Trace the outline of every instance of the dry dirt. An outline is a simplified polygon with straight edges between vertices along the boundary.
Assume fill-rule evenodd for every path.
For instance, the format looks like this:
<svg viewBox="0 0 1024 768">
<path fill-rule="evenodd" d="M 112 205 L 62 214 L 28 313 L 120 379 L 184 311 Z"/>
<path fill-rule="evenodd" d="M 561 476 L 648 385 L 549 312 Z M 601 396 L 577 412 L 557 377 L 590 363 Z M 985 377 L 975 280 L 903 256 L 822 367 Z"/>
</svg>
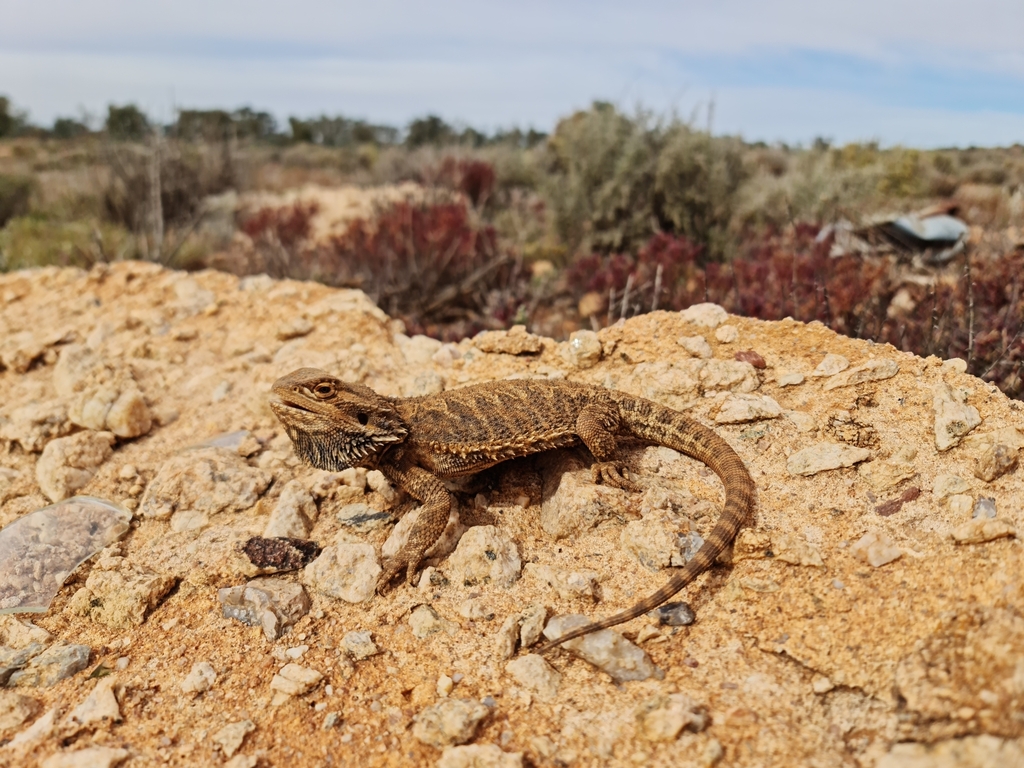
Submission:
<svg viewBox="0 0 1024 768">
<path fill-rule="evenodd" d="M 136 519 L 117 550 L 129 562 L 156 572 L 166 566 L 177 584 L 137 627 L 115 628 L 76 613 L 72 599 L 98 563 L 80 565 L 44 615 L 23 616 L 59 639 L 91 646 L 90 667 L 53 687 L 17 689 L 37 701 L 37 717 L 56 708 L 56 727 L 0 748 L 0 765 L 37 766 L 54 755 L 100 745 L 128 750 L 127 766 L 223 764 L 226 757 L 212 737 L 225 726 L 248 719 L 255 725 L 238 752 L 261 766 L 434 765 L 442 752 L 413 738 L 412 717 L 439 700 L 438 678 L 455 678 L 451 696 L 489 701 L 490 711 L 472 741 L 522 755 L 525 765 L 921 766 L 1018 765 L 1024 751 L 1024 573 L 1021 543 L 1014 535 L 976 544 L 956 544 L 949 534 L 971 520 L 971 511 L 938 498 L 935 479 L 950 472 L 965 480 L 971 500 L 994 498 L 998 517 L 1024 527 L 1022 469 L 986 482 L 974 476 L 983 434 L 1024 425 L 1022 406 L 951 364 L 836 335 L 821 325 L 729 318 L 736 340 L 671 313 L 655 312 L 599 332 L 604 358 L 582 371 L 567 362 L 564 345 L 545 339 L 536 355 L 485 354 L 465 340 L 452 356 L 404 335 L 360 293 L 291 281 L 173 272 L 143 263 L 123 263 L 87 271 L 51 268 L 0 275 L 0 431 L 18 432 L 18 410 L 34 404 L 57 412 L 36 449 L 0 441 L 0 525 L 49 503 L 36 481 L 36 465 L 47 438 L 77 429 L 60 420 L 61 396 L 54 390 L 54 369 L 62 348 L 83 343 L 131 376 L 152 412 L 154 425 L 143 437 L 121 438 L 81 493 L 136 507 L 141 490 L 180 451 L 226 433 L 249 430 L 245 460 L 274 479 L 261 500 L 247 510 L 221 513 L 205 528 L 173 532 L 165 519 Z M 746 462 L 758 487 L 757 509 L 731 564 L 718 566 L 682 593 L 698 617 L 692 626 L 658 630 L 643 645 L 665 677 L 621 684 L 561 649 L 548 657 L 563 679 L 552 701 L 530 694 L 509 675 L 494 646 L 504 617 L 538 601 L 557 613 L 611 614 L 661 585 L 669 573 L 649 571 L 619 545 L 632 509 L 557 541 L 539 523 L 546 456 L 514 462 L 459 497 L 468 523 L 491 523 L 515 542 L 524 563 L 599 572 L 599 602 L 560 598 L 537 579 L 522 578 L 509 588 L 450 584 L 421 592 L 403 584 L 384 597 L 353 605 L 309 591 L 313 609 L 274 644 L 259 629 L 222 616 L 216 589 L 246 583 L 246 564 L 210 531 L 260 534 L 280 488 L 295 477 L 310 482 L 316 473 L 298 464 L 264 397 L 274 379 L 300 366 L 316 366 L 392 396 L 515 376 L 565 377 L 642 392 L 654 386 L 636 366 L 691 360 L 677 338 L 704 336 L 716 361 L 752 349 L 764 359 L 758 392 L 779 402 L 783 417 L 716 427 Z M 863 445 L 879 468 L 903 447 L 917 450 L 903 479 L 884 489 L 870 472 L 854 467 L 795 477 L 787 469 L 787 457 L 822 440 Z M 933 387 L 944 379 L 983 419 L 961 444 L 940 454 L 934 436 Z M 686 694 L 707 709 L 707 726 L 664 741 L 650 741 L 642 715 L 674 692 Z M 808 376 L 828 354 L 843 355 L 852 365 L 893 360 L 900 370 L 893 378 L 828 389 L 829 379 Z M 311 692 L 271 707 L 270 680 L 297 646 L 308 646 L 298 662 L 325 675 Z M 664 481 L 718 505 L 722 493 L 716 478 L 695 461 L 665 459 Z M 112 676 L 121 720 L 72 728 L 65 716 Z M 900 558 L 876 568 L 851 554 L 864 534 L 889 537 Z M 451 623 L 451 629 L 419 640 L 409 628 L 409 612 L 425 602 Z M 338 647 L 350 630 L 369 630 L 382 653 L 351 664 Z M 211 689 L 193 697 L 180 686 L 196 662 L 208 662 L 218 674 Z M 687 413 L 709 424 L 725 393 L 706 392 Z M 339 527 L 326 501 L 310 537 L 326 544 Z M 643 478 L 662 454 L 633 449 L 626 453 Z M 458 609 L 473 594 L 494 619 L 468 620 Z M 775 550 L 820 554 L 819 566 L 788 563 Z M 808 375 L 801 384 L 779 387 L 784 371 Z M 649 623 L 638 620 L 618 628 L 634 639 Z M 33 726 L 31 718 L 0 737 L 7 740 Z M 101 665 L 114 672 L 98 681 L 88 673 Z M 385 498 L 373 491 L 363 500 L 379 509 Z M 378 545 L 386 530 L 363 536 Z"/>
</svg>

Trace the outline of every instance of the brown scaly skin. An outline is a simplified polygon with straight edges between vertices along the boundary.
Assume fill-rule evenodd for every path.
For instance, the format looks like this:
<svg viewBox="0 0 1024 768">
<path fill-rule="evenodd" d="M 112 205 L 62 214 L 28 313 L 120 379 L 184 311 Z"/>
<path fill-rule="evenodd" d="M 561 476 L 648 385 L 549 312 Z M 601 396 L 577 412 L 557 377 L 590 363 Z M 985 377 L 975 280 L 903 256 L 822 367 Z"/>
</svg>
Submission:
<svg viewBox="0 0 1024 768">
<path fill-rule="evenodd" d="M 387 398 L 364 386 L 345 383 L 318 369 L 302 368 L 276 381 L 272 388 L 271 407 L 285 427 L 300 458 L 318 468 L 334 472 L 355 466 L 378 469 L 392 482 L 423 503 L 422 511 L 403 549 L 385 565 L 376 589 L 382 593 L 401 570 L 412 585 L 424 553 L 442 534 L 450 514 L 451 496 L 440 480 L 472 474 L 506 460 L 556 448 L 584 444 L 598 460 L 593 469 L 595 480 L 631 491 L 640 487 L 622 476 L 615 461 L 616 435 L 632 436 L 682 452 L 706 464 L 721 477 L 727 497 L 719 521 L 695 556 L 658 591 L 621 613 L 571 631 L 537 649 L 541 653 L 565 641 L 639 617 L 665 602 L 712 565 L 719 554 L 732 542 L 752 508 L 756 488 L 741 459 L 719 435 L 678 412 L 647 400 L 597 387 L 562 381 L 517 380 L 492 382 L 416 398 Z"/>
</svg>

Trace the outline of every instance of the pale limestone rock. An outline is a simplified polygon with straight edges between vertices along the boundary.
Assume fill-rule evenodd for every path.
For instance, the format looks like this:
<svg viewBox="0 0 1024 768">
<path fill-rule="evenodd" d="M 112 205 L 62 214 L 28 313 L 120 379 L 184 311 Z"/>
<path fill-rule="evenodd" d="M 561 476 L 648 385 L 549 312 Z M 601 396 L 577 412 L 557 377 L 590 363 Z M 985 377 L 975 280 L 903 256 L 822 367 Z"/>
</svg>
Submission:
<svg viewBox="0 0 1024 768">
<path fill-rule="evenodd" d="M 62 349 L 53 370 L 53 382 L 56 393 L 63 398 L 68 398 L 84 389 L 88 383 L 95 380 L 98 373 L 106 368 L 101 356 L 85 345 L 77 344 L 70 344 Z"/>
<path fill-rule="evenodd" d="M 94 569 L 86 580 L 83 594 L 75 594 L 74 611 L 110 628 L 126 629 L 143 625 L 149 612 L 156 608 L 178 581 L 174 577 L 123 564 L 121 570 L 108 570 Z"/>
<path fill-rule="evenodd" d="M 89 483 L 100 466 L 111 457 L 115 437 L 109 432 L 84 431 L 69 436 L 51 440 L 44 449 L 36 466 L 36 478 L 41 490 L 50 500 L 55 502 L 69 497 Z"/>
<path fill-rule="evenodd" d="M 527 563 L 524 568 L 524 575 L 530 578 L 536 579 L 546 584 L 553 589 L 561 601 L 575 598 L 596 599 L 596 587 L 600 580 L 597 572 L 590 570 L 569 572 L 547 565 L 536 563 Z"/>
<path fill-rule="evenodd" d="M 489 714 L 489 708 L 475 699 L 458 699 L 448 698 L 421 711 L 414 718 L 413 735 L 420 743 L 439 748 L 466 743 L 472 739 L 479 725 Z"/>
<path fill-rule="evenodd" d="M 33 402 L 11 409 L 5 417 L 2 404 L 0 404 L 0 440 L 19 445 L 27 453 L 40 453 L 49 441 L 68 435 L 73 431 L 74 427 L 68 419 L 66 404 L 58 399 L 40 402 Z"/>
<path fill-rule="evenodd" d="M 685 410 L 699 402 L 702 395 L 701 372 L 708 362 L 697 359 L 688 359 L 674 363 L 663 362 L 641 363 L 635 367 L 631 378 L 632 387 L 628 388 L 633 393 L 678 410 Z"/>
<path fill-rule="evenodd" d="M 1024 748 L 1017 740 L 1005 739 L 989 734 L 977 734 L 925 744 L 913 742 L 895 743 L 875 764 L 875 768 L 1024 768 Z"/>
<path fill-rule="evenodd" d="M 564 359 L 578 369 L 587 369 L 592 367 L 600 361 L 602 356 L 602 344 L 596 332 L 588 330 L 580 330 L 572 333 L 565 348 Z"/>
<path fill-rule="evenodd" d="M 338 540 L 335 544 L 324 548 L 320 556 L 305 568 L 304 577 L 319 593 L 354 603 L 367 601 L 373 596 L 377 580 L 382 571 L 373 548 L 370 544 Z"/>
<path fill-rule="evenodd" d="M 958 544 L 969 544 L 982 543 L 1003 537 L 1016 536 L 1016 528 L 1012 521 L 1004 518 L 977 517 L 962 524 L 951 532 L 952 537 Z"/>
<path fill-rule="evenodd" d="M 126 760 L 130 755 L 129 751 L 124 748 L 98 747 L 91 747 L 71 752 L 57 753 L 44 760 L 41 764 L 41 768 L 113 768 Z"/>
<path fill-rule="evenodd" d="M 391 503 L 397 499 L 397 492 L 380 470 L 374 470 L 366 471 L 365 481 L 370 490 L 379 494 L 383 497 L 386 502 Z"/>
<path fill-rule="evenodd" d="M 355 660 L 364 660 L 381 652 L 373 641 L 370 631 L 350 631 L 344 635 L 341 642 L 342 648 Z"/>
<path fill-rule="evenodd" d="M 1018 464 L 1018 449 L 999 443 L 987 445 L 975 458 L 975 476 L 984 481 L 989 483 L 1002 476 L 1014 470 Z"/>
<path fill-rule="evenodd" d="M 801 432 L 809 433 L 817 430 L 817 424 L 814 417 L 810 414 L 793 410 L 785 410 L 782 415 L 795 426 Z"/>
<path fill-rule="evenodd" d="M 211 689 L 217 678 L 217 673 L 209 662 L 202 661 L 194 664 L 189 673 L 181 682 L 180 687 L 183 693 L 194 696 L 207 691 Z"/>
<path fill-rule="evenodd" d="M 20 619 L 13 615 L 0 615 L 0 646 L 18 650 L 26 648 L 35 643 L 45 646 L 52 642 L 52 635 L 44 629 L 33 624 L 29 621 Z"/>
<path fill-rule="evenodd" d="M 873 490 L 880 492 L 892 487 L 916 475 L 916 467 L 914 462 L 917 452 L 912 446 L 903 446 L 894 451 L 890 459 L 873 461 L 861 464 L 858 468 L 858 474 L 866 480 Z"/>
<path fill-rule="evenodd" d="M 483 352 L 515 355 L 532 354 L 539 354 L 543 348 L 541 337 L 528 333 L 524 325 L 514 325 L 509 331 L 484 331 L 476 335 L 473 339 L 474 345 Z"/>
<path fill-rule="evenodd" d="M 501 750 L 497 745 L 489 744 L 469 745 L 445 747 L 437 763 L 435 768 L 523 768 L 523 753 L 507 753 Z"/>
<path fill-rule="evenodd" d="M 869 531 L 850 547 L 850 552 L 852 556 L 874 567 L 880 567 L 894 561 L 902 556 L 902 552 L 895 544 L 889 536 L 883 532 Z"/>
<path fill-rule="evenodd" d="M 534 603 L 521 612 L 510 614 L 505 620 L 496 634 L 495 648 L 497 656 L 502 659 L 509 659 L 515 652 L 517 647 L 528 648 L 537 642 L 541 638 L 547 615 L 547 609 L 542 604 Z"/>
<path fill-rule="evenodd" d="M 947 503 L 951 513 L 957 517 L 964 517 L 972 512 L 974 505 L 974 500 L 972 496 L 968 494 L 954 494 L 948 497 Z"/>
<path fill-rule="evenodd" d="M 109 723 L 120 722 L 122 718 L 117 697 L 121 689 L 114 677 L 107 677 L 100 680 L 89 694 L 68 716 L 64 722 L 64 727 L 69 730 L 75 732 L 83 728 L 96 726 L 105 722 Z"/>
<path fill-rule="evenodd" d="M 824 565 L 821 555 L 816 548 L 802 537 L 791 533 L 776 533 L 771 536 L 772 548 L 776 560 L 794 565 L 820 567 Z"/>
<path fill-rule="evenodd" d="M 251 720 L 246 719 L 223 727 L 212 736 L 212 740 L 219 745 L 227 758 L 231 758 L 241 746 L 246 736 L 257 728 Z"/>
<path fill-rule="evenodd" d="M 49 344 L 47 340 L 29 331 L 23 331 L 14 333 L 5 334 L 0 340 L 0 369 L 6 368 L 17 374 L 26 373 L 34 362 L 44 355 Z"/>
<path fill-rule="evenodd" d="M 787 461 L 787 470 L 791 475 L 811 476 L 820 472 L 835 469 L 850 467 L 871 457 L 871 450 L 836 442 L 822 441 L 792 454 Z"/>
<path fill-rule="evenodd" d="M 775 554 L 772 547 L 772 535 L 767 531 L 751 528 L 742 528 L 735 538 L 732 549 L 732 561 L 736 563 L 745 560 L 757 560 L 766 559 L 769 553 Z"/>
<path fill-rule="evenodd" d="M 777 418 L 782 414 L 782 410 L 778 403 L 772 398 L 764 395 L 742 394 L 730 394 L 711 409 L 711 414 L 717 424 L 733 424 Z"/>
<path fill-rule="evenodd" d="M 940 452 L 948 450 L 958 444 L 964 436 L 980 424 L 982 420 L 978 411 L 974 406 L 966 405 L 966 394 L 961 391 L 955 391 L 945 382 L 940 381 L 933 386 L 933 408 L 935 415 L 934 428 L 936 447 Z"/>
<path fill-rule="evenodd" d="M 810 375 L 813 377 L 828 377 L 833 376 L 847 369 L 850 364 L 848 359 L 841 355 L 829 353 L 825 357 L 814 370 Z"/>
<path fill-rule="evenodd" d="M 556 697 L 558 688 L 561 682 L 561 676 L 542 656 L 535 654 L 528 654 L 509 661 L 505 667 L 506 672 L 520 685 L 536 694 L 541 700 L 550 701 Z"/>
<path fill-rule="evenodd" d="M 852 386 L 872 381 L 879 381 L 891 378 L 899 372 L 899 366 L 895 361 L 882 359 L 872 359 L 859 366 L 854 367 L 831 378 L 823 387 L 824 391 L 829 391 L 837 388 Z"/>
<path fill-rule="evenodd" d="M 699 374 L 699 378 L 701 386 L 705 392 L 716 391 L 727 391 L 737 393 L 748 393 L 760 388 L 760 379 L 755 368 L 749 362 L 733 360 L 717 360 L 713 359 L 707 361 Z"/>
<path fill-rule="evenodd" d="M 605 629 L 565 642 L 562 646 L 608 674 L 617 683 L 654 678 L 661 679 L 664 673 L 654 665 L 649 656 L 641 649 L 611 629 Z M 591 622 L 590 618 L 580 615 L 563 615 L 552 618 L 545 627 L 544 636 L 550 640 L 554 640 L 571 630 Z"/>
<path fill-rule="evenodd" d="M 543 531 L 556 540 L 569 537 L 594 527 L 604 520 L 618 516 L 629 495 L 623 490 L 593 483 L 591 472 L 578 457 L 564 452 L 557 452 L 542 464 L 542 497 L 540 521 Z"/>
<path fill-rule="evenodd" d="M 715 329 L 715 339 L 721 343 L 726 344 L 734 343 L 738 338 L 738 330 L 735 326 L 729 325 L 725 325 Z"/>
<path fill-rule="evenodd" d="M 458 608 L 459 615 L 468 620 L 473 621 L 489 620 L 494 617 L 494 613 L 486 602 L 479 598 L 468 598 L 461 602 Z"/>
<path fill-rule="evenodd" d="M 691 357 L 703 359 L 710 359 L 713 355 L 712 350 L 706 339 L 701 335 L 681 337 L 676 341 Z"/>
<path fill-rule="evenodd" d="M 660 695 L 649 699 L 637 709 L 636 717 L 640 734 L 645 739 L 653 742 L 674 741 L 685 728 L 693 732 L 704 731 L 709 721 L 704 706 L 682 692 L 666 695 Z"/>
<path fill-rule="evenodd" d="M 0 738 L 9 738 L 39 712 L 40 704 L 37 699 L 11 691 L 0 690 Z"/>
<path fill-rule="evenodd" d="M 948 473 L 944 473 L 937 476 L 933 482 L 932 491 L 933 496 L 938 500 L 957 494 L 966 494 L 970 489 L 969 483 L 955 474 Z"/>
<path fill-rule="evenodd" d="M 137 385 L 130 378 L 118 377 L 111 381 L 86 388 L 71 400 L 68 410 L 68 417 L 71 422 L 88 429 L 109 431 L 121 438 L 132 438 L 147 434 L 152 427 L 153 419 L 150 409 Z"/>
<path fill-rule="evenodd" d="M 404 334 L 395 334 L 394 339 L 396 345 L 401 352 L 404 360 L 410 366 L 419 367 L 428 365 L 442 347 L 442 341 L 420 334 L 409 337 Z"/>
<path fill-rule="evenodd" d="M 467 529 L 461 522 L 458 506 L 453 500 L 445 528 L 435 543 L 425 551 L 423 565 L 436 565 L 455 551 Z M 422 507 L 417 507 L 404 515 L 394 527 L 382 546 L 380 555 L 386 560 L 394 557 L 405 545 L 413 528 L 422 512 Z"/>
<path fill-rule="evenodd" d="M 165 519 L 175 514 L 191 514 L 207 519 L 219 513 L 244 511 L 252 508 L 269 485 L 272 478 L 268 473 L 248 465 L 236 452 L 222 448 L 204 448 L 187 451 L 173 457 L 165 462 L 147 488 L 140 504 L 140 514 L 146 518 Z"/>
<path fill-rule="evenodd" d="M 223 764 L 225 768 L 257 768 L 259 760 L 256 755 L 251 755 L 237 754 L 228 760 Z"/>
<path fill-rule="evenodd" d="M 432 607 L 425 605 L 420 605 L 410 613 L 408 621 L 414 636 L 421 640 L 429 636 L 443 631 L 452 636 L 460 629 L 458 625 L 440 616 Z"/>
<path fill-rule="evenodd" d="M 679 313 L 681 318 L 685 321 L 696 325 L 713 329 L 718 327 L 727 320 L 729 316 L 725 309 L 718 305 L 713 303 L 699 303 L 690 306 Z"/>
<path fill-rule="evenodd" d="M 308 537 L 310 531 L 318 516 L 317 506 L 312 496 L 298 480 L 292 480 L 285 485 L 277 502 L 271 513 L 263 534 L 265 538 L 283 537 L 304 539 Z"/>
<path fill-rule="evenodd" d="M 494 525 L 475 525 L 466 531 L 449 560 L 449 565 L 453 581 L 466 586 L 478 584 L 493 584 L 499 587 L 510 587 L 518 578 L 523 563 L 519 558 L 519 551 L 514 542 Z"/>
<path fill-rule="evenodd" d="M 964 438 L 963 443 L 971 452 L 980 453 L 996 444 L 1002 444 L 1014 450 L 1024 449 L 1024 432 L 1014 426 L 1009 426 L 982 433 L 972 433 Z"/>
<path fill-rule="evenodd" d="M 218 591 L 218 599 L 222 606 L 222 616 L 236 619 L 251 626 L 260 626 L 268 642 L 275 642 L 297 621 L 309 611 L 311 603 L 303 587 L 295 582 L 277 578 L 259 578 L 243 586 L 223 588 Z"/>
<path fill-rule="evenodd" d="M 274 707 L 282 704 L 290 697 L 303 695 L 311 690 L 321 682 L 323 676 L 319 671 L 293 663 L 288 663 L 271 680 L 270 687 L 275 693 L 271 703 Z"/>
<path fill-rule="evenodd" d="M 805 378 L 804 374 L 796 372 L 784 372 L 780 371 L 775 382 L 780 388 L 794 386 L 804 383 Z"/>
<path fill-rule="evenodd" d="M 960 358 L 950 358 L 942 362 L 942 368 L 948 371 L 959 373 L 965 373 L 967 370 L 967 361 Z"/>
</svg>

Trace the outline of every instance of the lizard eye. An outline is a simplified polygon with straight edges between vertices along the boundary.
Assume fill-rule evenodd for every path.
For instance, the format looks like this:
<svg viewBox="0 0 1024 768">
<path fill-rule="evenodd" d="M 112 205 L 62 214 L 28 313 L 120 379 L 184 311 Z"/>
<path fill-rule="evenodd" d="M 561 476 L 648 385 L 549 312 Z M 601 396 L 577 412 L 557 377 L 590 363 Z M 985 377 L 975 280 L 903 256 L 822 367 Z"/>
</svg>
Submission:
<svg viewBox="0 0 1024 768">
<path fill-rule="evenodd" d="M 368 414 L 364 413 L 357 413 L 357 419 L 361 425 L 365 426 L 368 422 Z"/>
<path fill-rule="evenodd" d="M 334 393 L 334 387 L 329 383 L 321 383 L 315 387 L 313 391 L 316 396 L 322 398 L 326 398 L 332 396 Z"/>
</svg>

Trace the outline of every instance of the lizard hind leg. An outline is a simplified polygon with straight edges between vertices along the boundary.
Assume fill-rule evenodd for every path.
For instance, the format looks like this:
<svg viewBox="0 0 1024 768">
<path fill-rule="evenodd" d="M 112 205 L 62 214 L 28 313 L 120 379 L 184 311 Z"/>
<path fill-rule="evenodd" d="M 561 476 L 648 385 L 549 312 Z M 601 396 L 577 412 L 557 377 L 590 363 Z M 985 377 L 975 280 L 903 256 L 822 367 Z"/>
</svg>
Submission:
<svg viewBox="0 0 1024 768">
<path fill-rule="evenodd" d="M 637 492 L 644 490 L 639 484 L 623 476 L 621 463 L 614 460 L 617 447 L 615 433 L 619 425 L 618 410 L 614 404 L 591 404 L 582 409 L 576 421 L 576 432 L 597 461 L 592 467 L 594 483 L 601 483 L 628 491 Z"/>
</svg>

